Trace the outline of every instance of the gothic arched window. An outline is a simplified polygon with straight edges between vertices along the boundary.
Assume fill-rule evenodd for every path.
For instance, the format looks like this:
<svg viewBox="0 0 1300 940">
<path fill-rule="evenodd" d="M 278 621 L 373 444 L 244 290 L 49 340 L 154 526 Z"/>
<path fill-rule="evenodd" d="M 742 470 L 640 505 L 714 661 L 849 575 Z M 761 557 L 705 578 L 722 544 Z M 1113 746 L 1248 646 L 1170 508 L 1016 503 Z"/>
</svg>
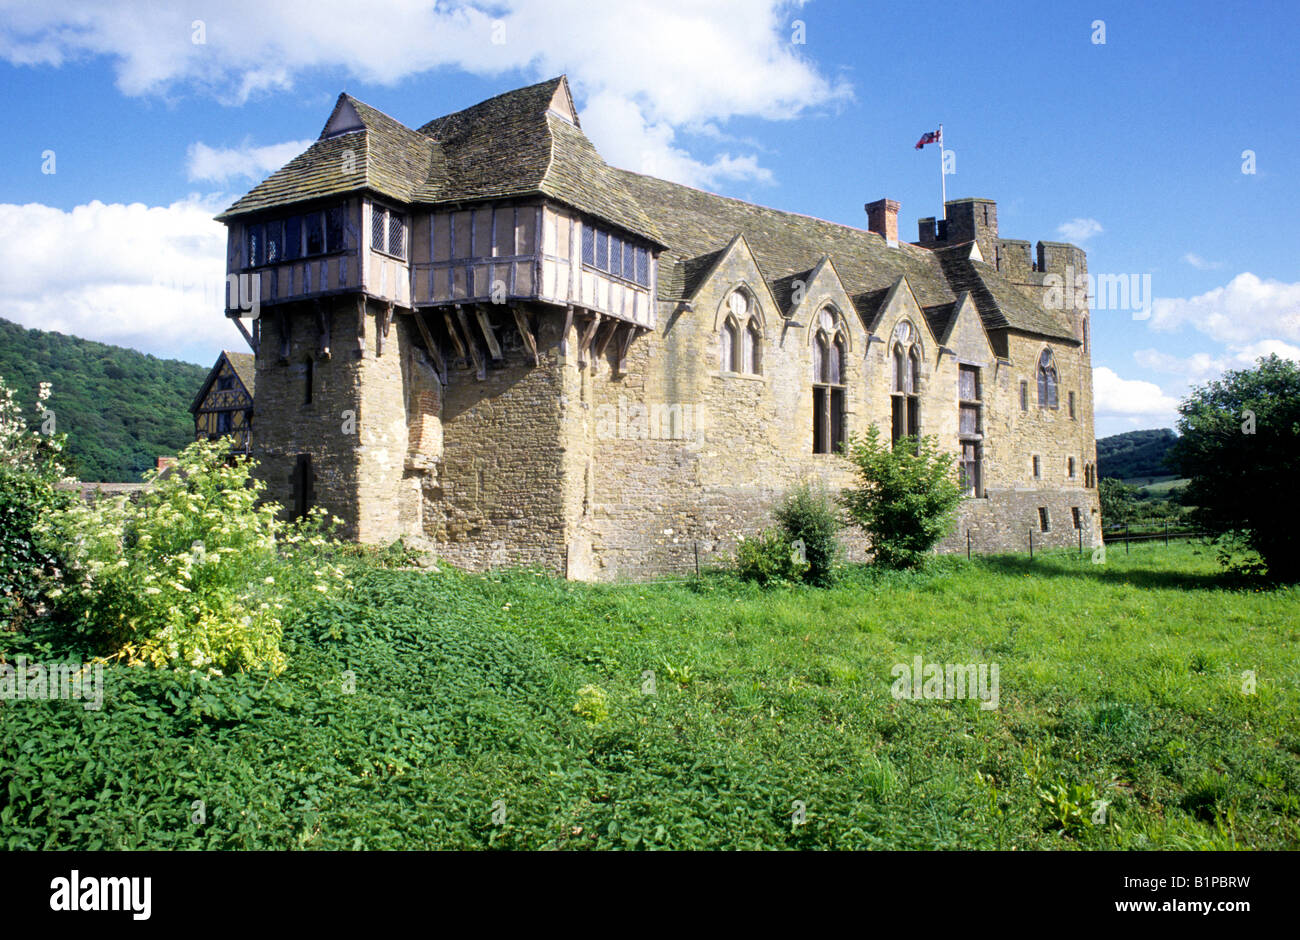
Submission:
<svg viewBox="0 0 1300 940">
<path fill-rule="evenodd" d="M 1052 354 L 1049 349 L 1044 349 L 1038 361 L 1037 379 L 1038 393 L 1038 407 L 1043 408 L 1058 409 L 1058 377 Z"/>
<path fill-rule="evenodd" d="M 746 291 L 737 288 L 727 298 L 727 316 L 721 331 L 721 371 L 758 375 L 761 370 L 761 327 L 752 299 Z"/>
<path fill-rule="evenodd" d="M 838 451 L 844 442 L 845 387 L 844 383 L 847 344 L 842 322 L 833 308 L 826 307 L 818 313 L 817 330 L 813 338 L 813 453 L 833 453 Z"/>
<path fill-rule="evenodd" d="M 919 438 L 919 401 L 921 357 L 919 347 L 919 336 L 914 326 L 908 321 L 904 320 L 897 325 L 893 334 L 893 376 L 891 400 L 891 441 L 896 442 L 905 437 Z"/>
</svg>

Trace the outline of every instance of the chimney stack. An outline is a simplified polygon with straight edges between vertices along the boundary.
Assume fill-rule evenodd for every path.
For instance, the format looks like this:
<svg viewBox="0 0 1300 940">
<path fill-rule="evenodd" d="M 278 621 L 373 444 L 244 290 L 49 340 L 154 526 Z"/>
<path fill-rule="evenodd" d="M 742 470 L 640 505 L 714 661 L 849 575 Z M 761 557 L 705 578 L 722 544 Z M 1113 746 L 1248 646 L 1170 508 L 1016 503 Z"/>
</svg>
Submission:
<svg viewBox="0 0 1300 940">
<path fill-rule="evenodd" d="M 868 230 L 884 237 L 888 245 L 896 246 L 898 242 L 898 214 L 900 207 L 900 202 L 889 199 L 881 199 L 864 206 L 868 216 Z"/>
</svg>

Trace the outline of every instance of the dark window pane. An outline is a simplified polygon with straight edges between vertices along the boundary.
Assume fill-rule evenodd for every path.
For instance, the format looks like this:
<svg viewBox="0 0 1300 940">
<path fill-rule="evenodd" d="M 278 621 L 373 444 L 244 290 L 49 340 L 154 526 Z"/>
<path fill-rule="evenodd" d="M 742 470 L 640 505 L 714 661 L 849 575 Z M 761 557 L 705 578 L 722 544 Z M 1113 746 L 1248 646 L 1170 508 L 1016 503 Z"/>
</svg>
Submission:
<svg viewBox="0 0 1300 940">
<path fill-rule="evenodd" d="M 335 207 L 326 211 L 326 227 L 325 250 L 332 251 L 342 250 L 345 246 L 344 241 L 344 207 Z"/>
<path fill-rule="evenodd" d="M 387 251 L 387 242 L 386 212 L 381 206 L 372 206 L 372 216 L 371 249 L 377 251 Z"/>
<path fill-rule="evenodd" d="M 256 266 L 262 264 L 263 250 L 263 225 L 250 225 L 246 228 L 247 242 L 247 252 L 248 266 Z"/>
<path fill-rule="evenodd" d="M 636 262 L 636 279 L 637 283 L 647 287 L 649 286 L 649 250 L 642 248 L 638 248 Z"/>
<path fill-rule="evenodd" d="M 606 233 L 600 232 L 596 232 L 596 255 L 595 266 L 602 270 L 608 270 L 608 237 Z"/>
<path fill-rule="evenodd" d="M 302 252 L 301 240 L 302 236 L 301 216 L 292 216 L 285 221 L 285 239 L 283 256 L 285 260 L 293 260 L 299 258 Z"/>
<path fill-rule="evenodd" d="M 313 255 L 323 253 L 325 249 L 322 216 L 321 212 L 311 212 L 304 217 L 306 228 L 306 255 Z"/>
<path fill-rule="evenodd" d="M 901 438 L 906 436 L 905 417 L 905 399 L 899 395 L 894 395 L 891 399 L 892 404 L 891 425 L 891 443 L 897 442 Z"/>
<path fill-rule="evenodd" d="M 844 440 L 844 389 L 832 389 L 830 393 L 830 452 L 838 452 Z"/>
<path fill-rule="evenodd" d="M 582 260 L 584 264 L 591 265 L 595 265 L 595 232 L 590 226 L 584 225 L 582 231 Z"/>
<path fill-rule="evenodd" d="M 282 260 L 283 232 L 283 223 L 279 221 L 265 223 L 265 261 L 269 264 Z"/>
<path fill-rule="evenodd" d="M 828 439 L 827 389 L 815 387 L 813 391 L 814 400 L 813 405 L 813 453 L 828 453 Z"/>
<path fill-rule="evenodd" d="M 616 276 L 622 276 L 622 252 L 623 244 L 622 240 L 615 236 L 611 235 L 609 241 L 609 262 L 608 269 L 610 273 Z"/>
<path fill-rule="evenodd" d="M 388 233 L 388 252 L 398 257 L 405 258 L 404 228 L 404 216 L 392 212 L 389 216 Z"/>
</svg>

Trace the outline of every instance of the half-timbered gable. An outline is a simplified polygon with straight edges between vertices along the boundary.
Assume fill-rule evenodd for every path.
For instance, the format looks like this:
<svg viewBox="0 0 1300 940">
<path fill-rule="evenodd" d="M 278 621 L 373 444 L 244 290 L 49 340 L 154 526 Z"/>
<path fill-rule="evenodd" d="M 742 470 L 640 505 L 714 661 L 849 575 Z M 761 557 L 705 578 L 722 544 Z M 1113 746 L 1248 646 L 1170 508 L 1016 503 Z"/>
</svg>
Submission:
<svg viewBox="0 0 1300 940">
<path fill-rule="evenodd" d="M 251 433 L 254 409 L 255 371 L 252 354 L 224 350 L 205 379 L 190 408 L 195 420 L 195 440 L 215 440 L 223 436 L 232 437 L 232 450 L 239 453 L 249 453 L 251 446 Z"/>
</svg>

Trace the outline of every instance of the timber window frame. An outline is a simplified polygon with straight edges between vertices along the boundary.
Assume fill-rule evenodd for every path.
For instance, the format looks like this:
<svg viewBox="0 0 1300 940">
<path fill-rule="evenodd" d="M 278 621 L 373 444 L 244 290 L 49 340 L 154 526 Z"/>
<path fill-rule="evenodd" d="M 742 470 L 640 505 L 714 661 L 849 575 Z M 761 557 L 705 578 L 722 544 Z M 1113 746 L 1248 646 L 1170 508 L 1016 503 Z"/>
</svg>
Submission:
<svg viewBox="0 0 1300 940">
<path fill-rule="evenodd" d="M 371 203 L 371 250 L 403 261 L 407 261 L 406 214 L 379 203 Z"/>
<path fill-rule="evenodd" d="M 346 214 L 344 205 L 336 205 L 288 216 L 245 223 L 243 235 L 244 265 L 245 270 L 338 253 L 346 250 Z"/>
<path fill-rule="evenodd" d="M 649 249 L 625 236 L 614 234 L 611 230 L 583 221 L 582 226 L 582 262 L 584 267 L 643 288 L 650 288 L 650 262 Z"/>
</svg>

